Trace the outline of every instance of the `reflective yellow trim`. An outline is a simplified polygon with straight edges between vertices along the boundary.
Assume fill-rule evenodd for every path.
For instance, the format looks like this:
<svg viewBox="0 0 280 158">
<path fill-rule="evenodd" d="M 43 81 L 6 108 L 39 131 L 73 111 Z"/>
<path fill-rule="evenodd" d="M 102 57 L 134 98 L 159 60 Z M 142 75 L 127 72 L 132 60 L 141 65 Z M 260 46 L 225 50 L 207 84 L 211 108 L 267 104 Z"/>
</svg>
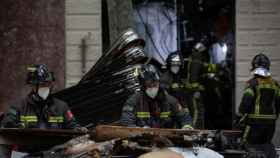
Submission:
<svg viewBox="0 0 280 158">
<path fill-rule="evenodd" d="M 50 120 L 47 122 L 52 123 L 63 123 L 65 121 L 61 120 Z"/>
<path fill-rule="evenodd" d="M 192 61 L 193 63 L 191 56 L 188 61 L 187 68 L 187 83 L 190 83 L 190 78 L 191 70 L 190 69 Z"/>
<path fill-rule="evenodd" d="M 150 115 L 150 113 L 148 112 L 137 112 L 137 115 Z"/>
<path fill-rule="evenodd" d="M 255 111 L 255 115 L 258 115 L 259 117 L 260 111 L 260 94 L 261 96 L 260 91 L 262 89 L 272 89 L 276 92 L 274 93 L 277 94 L 277 91 L 280 89 L 273 83 L 272 85 L 271 83 L 265 84 L 263 83 L 256 86 L 256 97 L 257 95 L 256 100 Z M 274 110 L 274 114 L 276 112 L 275 108 Z M 261 82 L 260 80 L 259 82 Z M 266 119 L 265 117 L 264 119 Z M 272 119 L 271 117 L 270 119 Z"/>
<path fill-rule="evenodd" d="M 185 125 L 181 128 L 184 129 L 194 130 L 192 129 L 194 128 L 190 125 Z"/>
<path fill-rule="evenodd" d="M 243 115 L 243 113 L 241 119 L 240 118 L 239 123 L 246 121 L 244 120 L 247 119 L 248 115 L 247 113 Z"/>
<path fill-rule="evenodd" d="M 31 72 L 35 72 L 36 71 L 36 67 L 32 66 L 28 66 L 30 67 L 27 67 L 27 70 Z"/>
<path fill-rule="evenodd" d="M 257 85 L 256 90 L 256 97 L 255 106 L 255 110 L 254 114 L 257 115 L 261 114 L 260 113 L 260 90 Z"/>
<path fill-rule="evenodd" d="M 20 116 L 21 118 L 26 119 L 37 119 L 37 116 L 30 115 L 32 116 Z"/>
<path fill-rule="evenodd" d="M 22 119 L 19 121 L 24 122 L 38 122 L 38 120 L 36 119 Z"/>
<path fill-rule="evenodd" d="M 248 89 L 245 89 L 244 95 L 254 96 L 254 91 L 250 88 L 246 88 Z"/>
<path fill-rule="evenodd" d="M 52 117 L 54 116 L 48 118 L 51 119 L 56 119 L 63 120 L 64 119 L 63 116 L 58 116 Z"/>
<path fill-rule="evenodd" d="M 23 122 L 38 122 L 38 120 L 37 116 L 31 115 L 27 116 L 20 116 L 20 121 Z"/>
<path fill-rule="evenodd" d="M 277 119 L 277 115 L 276 114 L 270 115 L 261 115 L 253 114 L 249 114 L 249 118 L 256 119 Z"/>
<path fill-rule="evenodd" d="M 211 73 L 216 72 L 217 68 L 216 64 L 209 64 L 207 69 L 208 73 L 211 72 Z"/>
<path fill-rule="evenodd" d="M 277 96 L 279 96 L 280 98 L 280 88 L 278 88 L 277 92 Z"/>
<path fill-rule="evenodd" d="M 179 88 L 179 84 L 177 83 L 173 83 L 171 86 L 172 89 L 175 89 Z"/>
<path fill-rule="evenodd" d="M 265 88 L 277 90 L 278 88 L 276 85 L 272 84 L 261 84 L 257 85 L 257 88 L 262 89 L 260 88 Z"/>
<path fill-rule="evenodd" d="M 190 89 L 200 90 L 201 91 L 205 89 L 204 86 L 197 82 L 193 82 L 195 83 L 189 83 L 185 84 L 185 88 Z"/>
<path fill-rule="evenodd" d="M 196 125 L 198 117 L 198 111 L 196 101 L 194 97 L 193 96 L 192 101 L 194 110 L 193 117 L 193 125 Z"/>
<path fill-rule="evenodd" d="M 247 125 L 244 132 L 242 140 L 244 141 L 242 142 L 247 142 L 247 138 L 250 131 L 250 129 L 251 127 Z"/>
<path fill-rule="evenodd" d="M 161 112 L 160 114 L 160 118 L 168 118 L 170 116 L 171 112 Z"/>
<path fill-rule="evenodd" d="M 49 118 L 48 122 L 53 123 L 63 123 L 64 121 L 64 120 L 63 116 L 55 116 L 53 117 L 49 117 Z"/>
<path fill-rule="evenodd" d="M 136 112 L 136 116 L 139 118 L 149 118 L 150 117 L 150 113 L 148 112 Z"/>
</svg>

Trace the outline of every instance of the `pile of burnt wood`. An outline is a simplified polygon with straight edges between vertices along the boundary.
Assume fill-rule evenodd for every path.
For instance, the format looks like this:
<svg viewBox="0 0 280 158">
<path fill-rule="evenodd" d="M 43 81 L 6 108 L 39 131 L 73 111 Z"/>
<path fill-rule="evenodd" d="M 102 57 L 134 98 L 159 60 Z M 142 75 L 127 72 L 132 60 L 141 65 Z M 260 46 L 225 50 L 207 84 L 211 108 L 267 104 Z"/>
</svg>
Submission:
<svg viewBox="0 0 280 158">
<path fill-rule="evenodd" d="M 49 150 L 26 156 L 29 158 L 76 158 L 121 158 L 119 157 L 128 158 L 148 158 L 152 157 L 165 158 L 207 158 L 245 158 L 249 154 L 243 150 L 240 145 L 241 132 L 232 130 L 228 131 L 204 130 L 192 130 L 170 129 L 141 128 L 125 127 L 115 126 L 99 125 L 93 130 L 82 136 L 73 139 L 61 145 L 57 145 Z"/>
</svg>

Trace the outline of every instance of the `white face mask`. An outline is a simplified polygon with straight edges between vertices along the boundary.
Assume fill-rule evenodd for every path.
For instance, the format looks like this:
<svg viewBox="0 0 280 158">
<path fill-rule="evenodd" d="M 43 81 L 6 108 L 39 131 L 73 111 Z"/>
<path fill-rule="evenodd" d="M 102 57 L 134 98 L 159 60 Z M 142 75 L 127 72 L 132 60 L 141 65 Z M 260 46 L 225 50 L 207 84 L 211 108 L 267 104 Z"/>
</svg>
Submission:
<svg viewBox="0 0 280 158">
<path fill-rule="evenodd" d="M 38 89 L 38 94 L 43 100 L 47 100 L 45 99 L 49 96 L 50 90 L 50 88 L 48 87 L 42 87 Z"/>
<path fill-rule="evenodd" d="M 172 73 L 177 74 L 179 72 L 180 68 L 179 66 L 171 66 L 170 70 L 171 70 Z"/>
<path fill-rule="evenodd" d="M 145 91 L 146 93 L 149 97 L 154 99 L 157 95 L 158 93 L 159 87 L 154 87 L 152 88 L 147 88 Z"/>
</svg>

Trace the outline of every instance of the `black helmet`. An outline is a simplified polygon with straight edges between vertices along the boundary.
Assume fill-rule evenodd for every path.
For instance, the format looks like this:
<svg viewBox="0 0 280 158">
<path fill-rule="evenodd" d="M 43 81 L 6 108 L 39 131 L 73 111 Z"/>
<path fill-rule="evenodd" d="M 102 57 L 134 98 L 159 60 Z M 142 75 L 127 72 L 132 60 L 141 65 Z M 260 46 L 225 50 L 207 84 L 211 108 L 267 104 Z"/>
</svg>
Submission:
<svg viewBox="0 0 280 158">
<path fill-rule="evenodd" d="M 161 79 L 160 78 L 159 74 L 157 70 L 153 65 L 149 64 L 147 65 L 141 65 L 141 67 L 136 69 L 135 72 L 136 73 L 141 84 L 144 85 L 145 82 L 157 82 Z"/>
<path fill-rule="evenodd" d="M 250 70 L 253 70 L 257 68 L 264 68 L 268 70 L 270 69 L 270 62 L 269 58 L 265 55 L 261 53 L 257 55 L 253 58 L 251 65 L 252 63 L 252 69 Z"/>
<path fill-rule="evenodd" d="M 40 84 L 47 83 L 55 80 L 53 73 L 48 71 L 48 69 L 46 65 L 40 64 L 38 65 L 32 65 L 27 67 L 28 72 L 27 75 L 26 83 L 35 85 Z"/>
<path fill-rule="evenodd" d="M 167 67 L 171 67 L 171 65 L 177 65 L 181 66 L 182 64 L 181 58 L 180 57 L 178 53 L 176 52 L 172 52 L 174 53 L 170 53 L 167 58 L 166 60 L 167 66 Z"/>
</svg>

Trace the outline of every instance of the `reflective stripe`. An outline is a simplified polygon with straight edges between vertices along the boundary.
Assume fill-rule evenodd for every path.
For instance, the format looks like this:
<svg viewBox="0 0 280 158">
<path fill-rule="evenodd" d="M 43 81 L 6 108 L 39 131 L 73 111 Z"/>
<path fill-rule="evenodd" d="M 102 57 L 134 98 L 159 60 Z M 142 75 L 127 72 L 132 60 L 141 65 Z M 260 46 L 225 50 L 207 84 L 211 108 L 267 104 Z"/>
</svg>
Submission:
<svg viewBox="0 0 280 158">
<path fill-rule="evenodd" d="M 184 129 L 189 130 L 193 130 L 193 127 L 190 125 L 185 125 L 181 128 Z"/>
<path fill-rule="evenodd" d="M 211 72 L 212 73 L 216 72 L 217 68 L 216 64 L 209 64 L 207 69 L 208 73 Z"/>
<path fill-rule="evenodd" d="M 139 118 L 149 118 L 150 117 L 150 113 L 148 112 L 136 112 L 136 116 Z"/>
<path fill-rule="evenodd" d="M 200 64 L 203 64 L 203 62 L 199 61 L 192 60 L 192 57 L 191 57 L 186 61 L 188 61 L 187 68 L 187 75 L 186 84 L 183 86 L 188 89 L 193 89 L 204 90 L 205 88 L 200 84 L 196 82 L 195 83 L 191 83 L 190 76 L 191 78 L 191 72 L 192 74 L 191 69 L 191 64 L 194 62 L 196 62 Z"/>
<path fill-rule="evenodd" d="M 204 90 L 205 89 L 203 85 L 202 85 L 197 82 L 193 82 L 195 83 L 191 83 L 185 84 L 185 88 L 190 89 Z"/>
<path fill-rule="evenodd" d="M 249 114 L 249 118 L 256 119 L 277 119 L 277 115 L 276 114 L 270 115 L 263 115 Z"/>
<path fill-rule="evenodd" d="M 161 112 L 160 114 L 160 118 L 168 118 L 170 116 L 171 112 Z"/>
<path fill-rule="evenodd" d="M 256 99 L 255 106 L 255 110 L 254 114 L 258 115 L 260 112 L 260 89 L 257 88 L 256 93 Z"/>
<path fill-rule="evenodd" d="M 197 122 L 198 117 L 198 113 L 196 101 L 194 97 L 193 98 L 192 100 L 193 104 L 194 111 L 193 118 L 193 125 L 195 126 Z"/>
<path fill-rule="evenodd" d="M 172 89 L 175 89 L 179 88 L 179 84 L 177 83 L 173 83 L 171 86 Z"/>
<path fill-rule="evenodd" d="M 255 115 L 259 115 L 260 113 L 260 96 L 261 98 L 260 90 L 263 89 L 273 89 L 277 94 L 277 91 L 280 89 L 274 84 L 260 84 L 256 86 L 256 97 L 257 95 L 256 100 L 255 111 Z M 274 114 L 276 112 L 275 108 L 274 110 Z"/>
<path fill-rule="evenodd" d="M 53 123 L 63 123 L 64 122 L 64 118 L 61 116 L 57 116 L 55 117 L 49 117 L 49 118 L 48 122 Z"/>
<path fill-rule="evenodd" d="M 150 113 L 148 112 L 136 112 L 136 116 L 139 118 L 150 118 Z M 160 114 L 160 118 L 168 118 L 170 116 L 171 112 L 161 112 Z"/>
<path fill-rule="evenodd" d="M 272 84 L 261 84 L 257 85 L 257 88 L 262 89 L 260 88 L 265 88 L 277 90 L 278 88 L 276 85 Z"/>
<path fill-rule="evenodd" d="M 250 131 L 250 129 L 251 127 L 247 125 L 244 132 L 243 136 L 242 140 L 243 138 L 243 142 L 247 142 L 247 138 Z"/>
<path fill-rule="evenodd" d="M 20 116 L 21 118 L 28 119 L 37 119 L 37 116 Z"/>
<path fill-rule="evenodd" d="M 38 122 L 38 120 L 37 116 L 30 115 L 28 116 L 20 116 L 20 121 L 23 122 Z"/>
<path fill-rule="evenodd" d="M 243 114 L 242 115 L 242 116 L 240 120 L 239 119 L 239 123 L 246 121 L 244 120 L 247 119 L 248 115 L 247 113 Z"/>
<path fill-rule="evenodd" d="M 246 88 L 248 89 L 245 89 L 244 95 L 254 96 L 254 91 L 250 88 Z"/>
<path fill-rule="evenodd" d="M 187 83 L 190 83 L 190 73 L 191 73 L 190 69 L 192 61 L 192 59 L 190 56 L 189 61 L 187 67 Z"/>
</svg>

